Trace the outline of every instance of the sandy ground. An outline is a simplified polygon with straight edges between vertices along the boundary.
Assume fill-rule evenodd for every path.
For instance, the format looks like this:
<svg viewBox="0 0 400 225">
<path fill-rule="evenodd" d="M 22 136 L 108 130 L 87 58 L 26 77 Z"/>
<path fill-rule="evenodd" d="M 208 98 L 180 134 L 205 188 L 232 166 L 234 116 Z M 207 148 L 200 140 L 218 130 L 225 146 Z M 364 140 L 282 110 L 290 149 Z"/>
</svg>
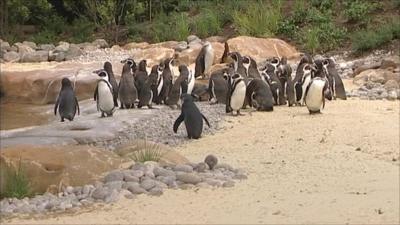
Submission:
<svg viewBox="0 0 400 225">
<path fill-rule="evenodd" d="M 78 212 L 35 218 L 16 218 L 4 222 L 30 224 L 101 224 L 114 223 L 163 224 L 261 224 L 270 223 L 289 224 L 332 223 L 385 224 L 399 224 L 399 102 L 354 100 L 342 101 L 327 102 L 323 114 L 310 116 L 304 107 L 300 108 L 276 107 L 272 113 L 254 113 L 228 119 L 225 130 L 213 136 L 206 136 L 177 149 L 194 162 L 201 161 L 207 154 L 212 153 L 219 157 L 220 161 L 229 163 L 233 166 L 244 168 L 248 173 L 249 179 L 238 183 L 232 188 L 181 190 L 167 190 L 161 197 L 139 196 L 134 200 L 122 199 L 113 205 L 104 205 Z"/>
</svg>

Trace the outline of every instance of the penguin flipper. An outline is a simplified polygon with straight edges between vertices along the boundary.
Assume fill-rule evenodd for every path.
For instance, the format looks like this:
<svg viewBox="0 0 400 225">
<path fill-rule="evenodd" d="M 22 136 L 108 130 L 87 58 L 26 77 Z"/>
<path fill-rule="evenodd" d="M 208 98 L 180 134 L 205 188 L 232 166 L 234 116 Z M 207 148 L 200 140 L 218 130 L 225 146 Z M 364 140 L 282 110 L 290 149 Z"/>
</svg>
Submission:
<svg viewBox="0 0 400 225">
<path fill-rule="evenodd" d="M 181 113 L 179 117 L 178 117 L 174 123 L 173 128 L 174 133 L 177 133 L 178 128 L 181 123 L 182 123 L 184 119 L 184 115 Z"/>
<path fill-rule="evenodd" d="M 97 100 L 98 90 L 98 86 L 97 84 L 94 94 L 94 100 L 96 101 Z"/>
<path fill-rule="evenodd" d="M 80 115 L 80 110 L 78 101 L 76 97 L 75 96 L 75 101 L 78 112 L 78 115 Z"/>
<path fill-rule="evenodd" d="M 202 117 L 205 121 L 208 126 L 209 128 L 210 126 L 210 125 L 208 120 L 202 113 L 201 115 Z"/>
<path fill-rule="evenodd" d="M 57 109 L 59 104 L 59 96 L 58 96 L 55 104 L 54 111 L 54 115 L 58 114 L 57 113 Z"/>
<path fill-rule="evenodd" d="M 312 80 L 306 88 L 304 98 L 304 102 L 306 105 L 306 100 L 307 98 L 306 97 L 308 93 L 310 87 L 313 81 Z M 324 95 L 324 90 L 322 90 L 323 94 L 322 93 L 323 98 L 325 98 Z"/>
</svg>

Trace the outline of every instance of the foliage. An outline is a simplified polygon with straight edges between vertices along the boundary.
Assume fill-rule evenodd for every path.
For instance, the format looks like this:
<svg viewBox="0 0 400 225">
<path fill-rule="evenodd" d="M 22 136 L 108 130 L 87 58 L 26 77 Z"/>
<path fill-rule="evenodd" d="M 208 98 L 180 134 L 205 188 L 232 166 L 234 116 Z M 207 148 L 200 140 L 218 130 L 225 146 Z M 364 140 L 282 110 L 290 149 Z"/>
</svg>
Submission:
<svg viewBox="0 0 400 225">
<path fill-rule="evenodd" d="M 360 22 L 366 22 L 368 18 L 368 14 L 372 12 L 373 10 L 377 8 L 377 4 L 372 3 L 368 1 L 360 0 L 348 0 L 344 2 L 345 7 L 344 14 L 348 20 L 348 21 L 353 23 Z"/>
<path fill-rule="evenodd" d="M 115 152 L 120 156 L 124 158 L 128 158 L 133 160 L 136 162 L 155 161 L 159 161 L 165 151 L 162 146 L 156 143 L 149 142 L 146 140 L 134 140 L 136 141 L 126 143 L 125 145 L 121 146 L 118 147 Z"/>
<path fill-rule="evenodd" d="M 196 35 L 197 35 L 202 38 L 209 37 L 207 36 L 217 35 L 221 30 L 222 24 L 217 11 L 210 9 L 204 9 L 201 14 L 196 17 L 198 18 L 194 18 L 193 25 L 193 29 Z"/>
<path fill-rule="evenodd" d="M 18 198 L 22 198 L 30 196 L 32 194 L 29 181 L 21 165 L 21 160 L 20 160 L 17 172 L 6 165 L 5 168 L 5 179 L 6 183 L 4 192 L 2 196 L 3 197 L 14 198 L 12 197 Z"/>
</svg>

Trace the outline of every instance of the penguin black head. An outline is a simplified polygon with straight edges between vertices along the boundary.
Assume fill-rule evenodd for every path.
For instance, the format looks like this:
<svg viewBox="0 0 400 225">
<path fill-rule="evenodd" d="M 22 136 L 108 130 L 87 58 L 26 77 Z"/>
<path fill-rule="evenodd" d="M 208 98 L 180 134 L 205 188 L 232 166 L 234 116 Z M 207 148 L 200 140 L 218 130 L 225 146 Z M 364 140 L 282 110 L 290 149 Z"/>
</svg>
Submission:
<svg viewBox="0 0 400 225">
<path fill-rule="evenodd" d="M 179 66 L 178 69 L 180 73 L 188 72 L 188 70 L 187 66 L 182 64 L 182 65 Z"/>
<path fill-rule="evenodd" d="M 232 52 L 227 54 L 229 55 L 228 56 L 232 58 L 235 62 L 240 62 L 238 61 L 242 60 L 242 57 L 239 52 Z"/>
<path fill-rule="evenodd" d="M 166 68 L 170 68 L 173 64 L 175 61 L 176 60 L 172 57 L 173 58 L 167 58 L 164 62 L 164 67 Z"/>
<path fill-rule="evenodd" d="M 125 64 L 126 62 L 129 66 L 130 64 L 130 68 L 133 70 L 137 70 L 136 69 L 137 66 L 135 61 L 131 58 L 128 58 L 124 60 L 121 60 L 121 63 Z"/>
<path fill-rule="evenodd" d="M 147 62 L 144 58 L 144 60 L 141 60 L 139 63 L 139 71 L 141 71 L 145 72 L 146 70 Z"/>
<path fill-rule="evenodd" d="M 108 72 L 112 71 L 112 64 L 108 61 L 107 60 L 104 64 L 103 68 Z"/>
<path fill-rule="evenodd" d="M 98 76 L 102 79 L 109 81 L 109 77 L 108 73 L 105 69 L 102 69 L 98 70 L 92 72 L 98 74 Z"/>
<path fill-rule="evenodd" d="M 72 87 L 71 81 L 67 78 L 63 78 L 61 82 L 62 86 L 62 88 Z"/>
<path fill-rule="evenodd" d="M 185 93 L 181 95 L 181 100 L 185 103 L 193 102 L 198 96 L 197 96 L 193 94 L 189 94 Z"/>
<path fill-rule="evenodd" d="M 242 64 L 250 64 L 251 63 L 251 59 L 247 56 L 243 56 L 242 62 L 244 63 Z"/>
</svg>

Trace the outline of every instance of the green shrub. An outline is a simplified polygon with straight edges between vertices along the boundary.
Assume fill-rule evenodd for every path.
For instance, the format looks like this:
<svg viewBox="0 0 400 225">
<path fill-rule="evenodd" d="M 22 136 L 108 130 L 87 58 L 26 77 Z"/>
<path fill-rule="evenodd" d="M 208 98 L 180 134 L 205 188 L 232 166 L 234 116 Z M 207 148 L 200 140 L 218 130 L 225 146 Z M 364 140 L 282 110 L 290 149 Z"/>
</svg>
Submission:
<svg viewBox="0 0 400 225">
<path fill-rule="evenodd" d="M 233 15 L 233 22 L 239 34 L 263 37 L 267 37 L 274 36 L 278 31 L 281 18 L 282 20 L 281 9 L 281 5 L 280 0 L 270 5 L 262 2 L 250 2 L 248 7 L 243 11 L 235 11 Z"/>
<path fill-rule="evenodd" d="M 154 143 L 150 143 L 146 142 L 145 143 L 139 150 L 135 151 L 132 152 L 129 156 L 130 158 L 136 162 L 140 162 L 153 161 L 158 162 L 162 156 L 164 154 L 163 153 L 160 146 Z"/>
<path fill-rule="evenodd" d="M 12 169 L 7 166 L 5 166 L 5 179 L 6 183 L 4 192 L 2 196 L 0 197 L 14 198 L 12 197 L 18 198 L 22 198 L 30 196 L 32 194 L 29 181 L 21 165 L 21 160 L 20 160 L 18 168 L 18 170 L 16 171 Z"/>
<path fill-rule="evenodd" d="M 222 24 L 219 17 L 217 13 L 219 13 L 217 11 L 210 9 L 204 9 L 201 13 L 197 18 L 194 18 L 193 25 L 193 29 L 198 36 L 202 38 L 209 37 L 207 36 L 217 35 L 222 29 Z"/>
<path fill-rule="evenodd" d="M 323 11 L 330 10 L 332 9 L 335 4 L 336 0 L 311 0 L 311 4 L 312 6 L 317 8 Z"/>
<path fill-rule="evenodd" d="M 320 48 L 320 41 L 318 35 L 318 33 L 321 31 L 316 27 L 312 27 L 304 32 L 303 33 L 303 40 L 302 40 L 304 44 L 303 44 L 305 48 L 313 54 Z"/>
<path fill-rule="evenodd" d="M 368 14 L 372 12 L 375 8 L 376 9 L 377 5 L 368 1 L 360 0 L 348 0 L 344 2 L 344 7 L 345 7 L 344 11 L 344 15 L 345 15 L 349 22 L 353 23 L 360 22 L 367 22 L 368 18 Z"/>
<path fill-rule="evenodd" d="M 305 48 L 309 51 L 314 53 L 317 51 L 323 51 L 323 52 L 327 51 L 332 50 L 340 45 L 342 40 L 345 39 L 346 31 L 337 27 L 332 23 L 323 23 L 316 26 L 312 26 L 308 28 L 304 28 L 300 34 L 300 40 Z"/>
</svg>

